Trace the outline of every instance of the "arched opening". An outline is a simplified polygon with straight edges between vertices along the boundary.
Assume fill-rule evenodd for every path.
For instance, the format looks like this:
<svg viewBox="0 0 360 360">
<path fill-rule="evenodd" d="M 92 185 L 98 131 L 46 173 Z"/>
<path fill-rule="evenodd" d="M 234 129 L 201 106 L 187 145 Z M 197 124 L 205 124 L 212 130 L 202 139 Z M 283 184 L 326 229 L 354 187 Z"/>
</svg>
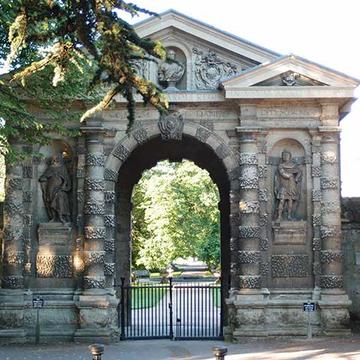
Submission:
<svg viewBox="0 0 360 360">
<path fill-rule="evenodd" d="M 167 160 L 171 162 L 180 162 L 184 159 L 192 161 L 199 167 L 206 170 L 217 187 L 219 192 L 221 267 L 222 304 L 229 290 L 230 278 L 230 226 L 229 222 L 230 206 L 229 197 L 230 185 L 226 169 L 222 161 L 209 146 L 192 137 L 184 134 L 181 141 L 173 140 L 163 141 L 160 136 L 153 138 L 144 144 L 136 148 L 122 165 L 119 171 L 118 180 L 116 184 L 116 198 L 115 211 L 117 222 L 115 241 L 115 274 L 117 283 L 120 278 L 125 278 L 125 282 L 129 283 L 130 279 L 131 263 L 131 198 L 134 186 L 138 183 L 144 171 L 153 167 L 160 161 Z M 226 324 L 226 319 L 223 315 L 221 323 Z"/>
</svg>

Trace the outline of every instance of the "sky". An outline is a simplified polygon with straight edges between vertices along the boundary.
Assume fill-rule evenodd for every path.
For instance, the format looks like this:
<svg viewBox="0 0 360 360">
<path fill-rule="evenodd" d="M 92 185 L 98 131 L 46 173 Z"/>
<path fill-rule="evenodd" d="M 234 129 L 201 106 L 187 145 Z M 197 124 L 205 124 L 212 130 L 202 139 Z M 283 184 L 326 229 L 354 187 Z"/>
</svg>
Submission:
<svg viewBox="0 0 360 360">
<path fill-rule="evenodd" d="M 281 54 L 287 54 L 292 53 L 354 77 L 360 80 L 360 0 L 354 0 L 258 0 L 254 1 L 230 0 L 132 0 L 137 5 L 159 13 L 163 12 L 171 8 L 199 20 Z M 360 196 L 360 100 L 352 105 L 352 112 L 341 121 L 341 156 L 342 196 Z M 133 23 L 148 17 L 143 17 L 128 20 Z M 360 98 L 360 90 L 356 90 L 356 96 Z"/>
</svg>

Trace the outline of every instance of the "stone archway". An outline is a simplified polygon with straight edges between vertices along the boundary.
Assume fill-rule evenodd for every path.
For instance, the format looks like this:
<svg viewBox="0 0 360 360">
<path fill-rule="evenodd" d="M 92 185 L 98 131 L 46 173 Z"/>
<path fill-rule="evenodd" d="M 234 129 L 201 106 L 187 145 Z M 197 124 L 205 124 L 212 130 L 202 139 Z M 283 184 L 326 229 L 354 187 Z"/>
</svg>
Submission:
<svg viewBox="0 0 360 360">
<path fill-rule="evenodd" d="M 152 167 L 159 161 L 167 159 L 171 161 L 180 161 L 185 158 L 192 161 L 198 166 L 207 170 L 219 190 L 220 198 L 219 208 L 220 212 L 222 280 L 222 286 L 226 295 L 231 285 L 230 267 L 231 261 L 230 241 L 231 237 L 230 218 L 230 194 L 231 188 L 235 188 L 236 184 L 231 178 L 237 167 L 237 158 L 233 151 L 215 134 L 204 126 L 190 122 L 184 122 L 181 118 L 178 128 L 171 132 L 165 129 L 177 124 L 178 115 L 175 117 L 161 122 L 138 127 L 116 145 L 106 161 L 105 170 L 106 190 L 109 198 L 114 199 L 109 206 L 105 215 L 105 223 L 111 223 L 112 227 L 111 239 L 114 250 L 115 278 L 117 283 L 121 277 L 129 280 L 131 255 L 130 244 L 131 244 L 130 233 L 131 197 L 133 187 L 139 180 L 143 171 Z M 174 124 L 167 124 L 166 121 L 174 121 Z M 232 208 L 233 213 L 239 210 Z"/>
</svg>

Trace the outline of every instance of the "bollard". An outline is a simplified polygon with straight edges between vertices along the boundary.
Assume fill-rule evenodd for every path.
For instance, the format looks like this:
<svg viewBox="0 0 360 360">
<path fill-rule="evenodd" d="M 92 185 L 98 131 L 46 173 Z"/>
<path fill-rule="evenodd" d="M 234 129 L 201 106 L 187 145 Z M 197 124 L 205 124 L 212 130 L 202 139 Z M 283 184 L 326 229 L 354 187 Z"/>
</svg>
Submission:
<svg viewBox="0 0 360 360">
<path fill-rule="evenodd" d="M 215 357 L 215 360 L 224 360 L 227 352 L 227 348 L 225 347 L 213 347 L 212 350 Z"/>
<path fill-rule="evenodd" d="M 88 347 L 92 355 L 92 360 L 101 360 L 102 355 L 104 352 L 104 345 L 102 344 L 91 344 L 93 345 L 89 345 L 89 347 Z"/>
</svg>

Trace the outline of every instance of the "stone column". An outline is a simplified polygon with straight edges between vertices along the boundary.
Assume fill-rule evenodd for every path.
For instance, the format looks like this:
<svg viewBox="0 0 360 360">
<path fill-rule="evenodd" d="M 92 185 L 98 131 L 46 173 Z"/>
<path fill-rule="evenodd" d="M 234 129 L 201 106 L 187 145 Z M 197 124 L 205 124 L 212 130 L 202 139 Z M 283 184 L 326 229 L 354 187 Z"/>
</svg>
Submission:
<svg viewBox="0 0 360 360">
<path fill-rule="evenodd" d="M 321 268 L 320 284 L 321 290 L 321 300 L 320 302 L 322 323 L 326 333 L 334 335 L 348 331 L 348 324 L 349 318 L 348 307 L 350 303 L 343 289 L 341 238 L 340 190 L 339 148 L 339 131 L 338 127 L 324 127 L 319 129 L 322 134 L 321 149 L 321 226 L 320 230 L 321 244 L 320 258 Z"/>
<path fill-rule="evenodd" d="M 83 257 L 84 255 L 85 271 L 83 281 L 84 289 L 101 289 L 105 288 L 104 262 L 105 251 L 104 253 L 104 240 L 106 234 L 104 220 L 105 209 L 104 188 L 104 167 L 103 138 L 103 131 L 101 127 L 92 127 L 83 130 L 86 136 L 85 174 L 84 186 L 85 190 L 84 215 L 84 233 L 85 237 Z"/>
<path fill-rule="evenodd" d="M 23 176 L 22 165 L 18 163 L 13 165 L 7 166 L 6 173 L 6 182 L 4 212 L 3 260 L 2 262 L 3 268 L 3 274 L 0 292 L 0 337 L 12 341 L 23 342 L 26 335 L 24 328 L 24 307 L 25 303 L 24 282 L 23 271 L 24 273 L 24 252 L 23 231 L 24 227 L 23 196 Z M 13 145 L 20 150 L 21 145 Z"/>
<path fill-rule="evenodd" d="M 4 228 L 3 261 L 3 272 L 2 287 L 9 289 L 22 289 L 24 285 L 23 273 L 24 261 L 23 227 L 24 227 L 23 210 L 23 179 L 22 164 L 16 164 L 7 167 L 4 213 Z"/>
<path fill-rule="evenodd" d="M 101 120 L 92 119 L 87 121 L 87 125 L 81 129 L 86 138 L 85 170 L 84 189 L 84 247 L 83 252 L 84 268 L 83 285 L 84 291 L 80 296 L 77 304 L 79 311 L 80 328 L 75 332 L 75 340 L 82 342 L 98 340 L 105 342 L 109 342 L 115 330 L 116 324 L 116 311 L 117 301 L 113 289 L 106 288 L 106 282 L 104 268 L 105 258 L 104 243 L 106 235 L 104 216 L 105 212 L 104 171 L 105 159 L 104 155 L 103 142 L 104 131 L 102 127 Z"/>
<path fill-rule="evenodd" d="M 240 171 L 240 200 L 239 204 L 240 214 L 240 220 L 238 246 L 239 276 L 240 289 L 257 289 L 261 288 L 260 264 L 259 237 L 260 239 L 259 216 L 259 210 L 258 187 L 259 182 L 258 173 L 258 154 L 256 133 L 251 130 L 240 129 L 240 153 L 239 157 Z"/>
</svg>

